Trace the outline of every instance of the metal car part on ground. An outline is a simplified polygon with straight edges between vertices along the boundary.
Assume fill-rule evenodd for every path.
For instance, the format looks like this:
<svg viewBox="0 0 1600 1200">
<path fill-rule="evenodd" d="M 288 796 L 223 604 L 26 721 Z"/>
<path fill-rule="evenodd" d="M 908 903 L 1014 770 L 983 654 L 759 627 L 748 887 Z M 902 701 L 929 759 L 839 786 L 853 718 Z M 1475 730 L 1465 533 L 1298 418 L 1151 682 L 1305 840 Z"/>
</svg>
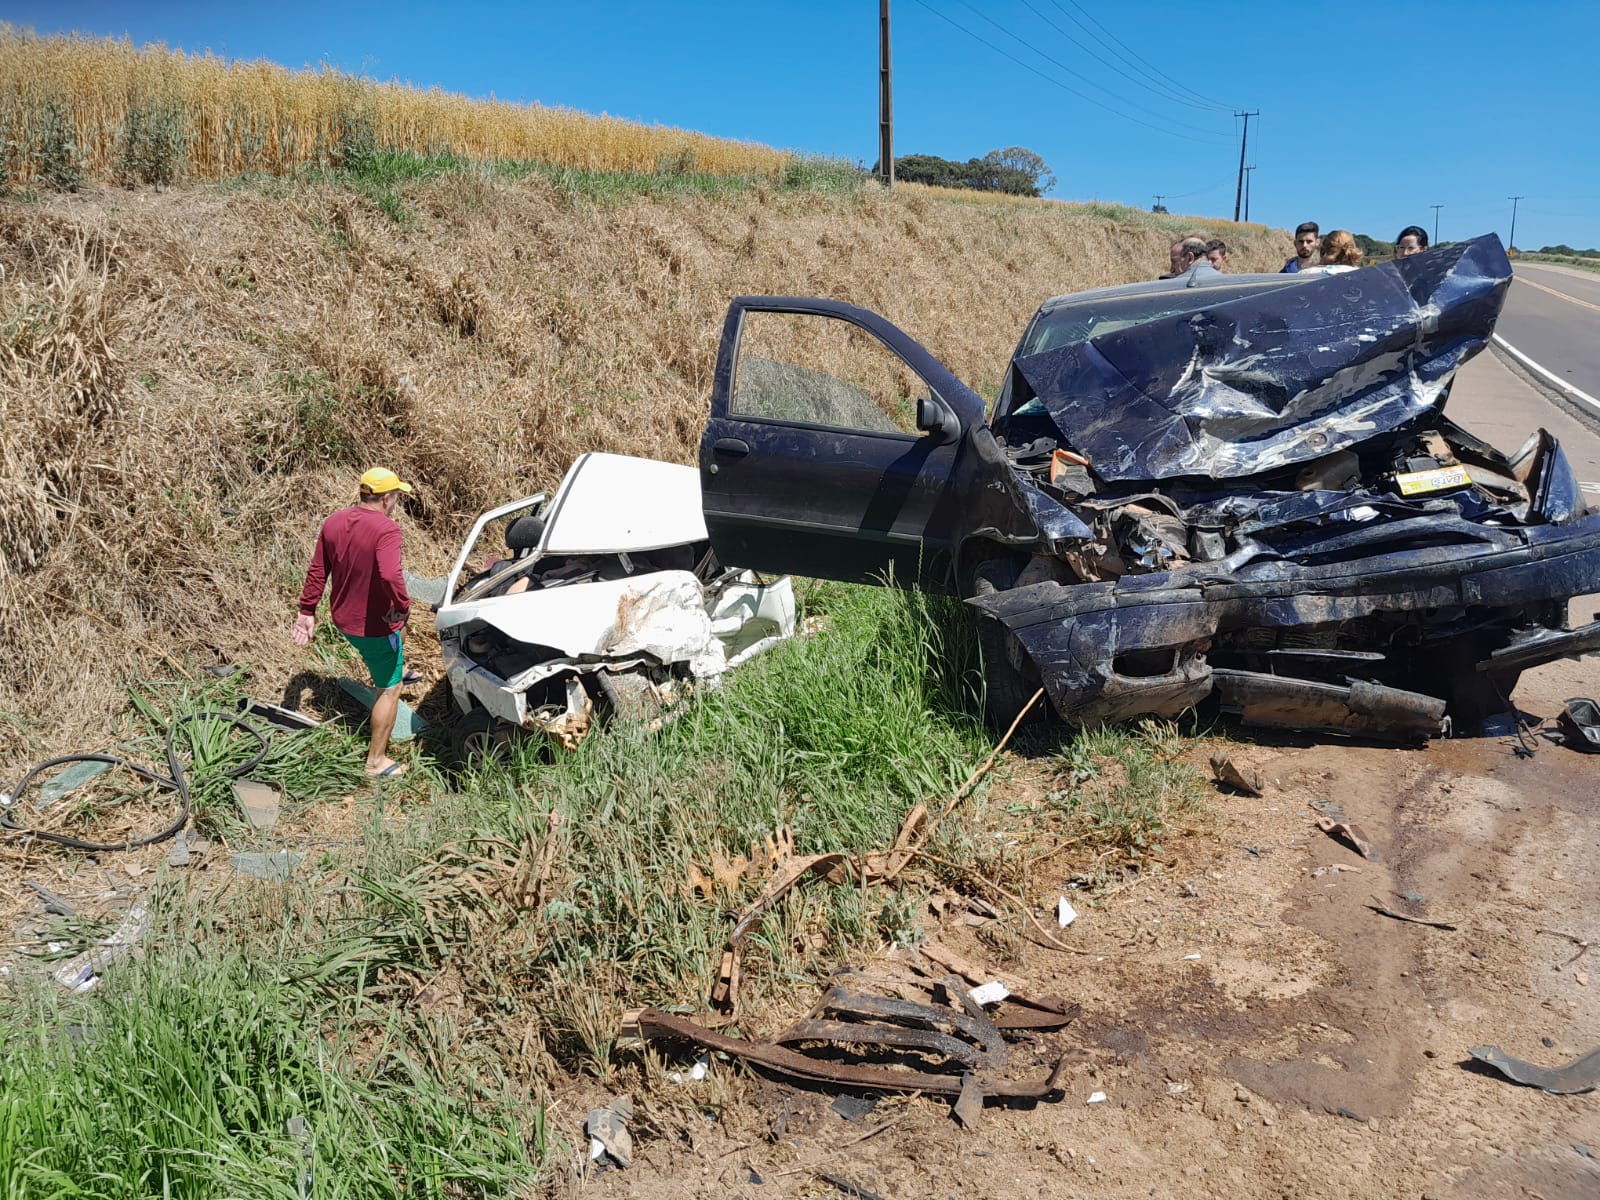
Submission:
<svg viewBox="0 0 1600 1200">
<path fill-rule="evenodd" d="M 721 567 L 710 550 L 695 468 L 613 454 L 580 455 L 552 497 L 541 494 L 505 504 L 478 517 L 445 581 L 435 620 L 452 697 L 461 714 L 456 737 L 459 750 L 492 752 L 534 733 L 571 748 L 584 736 L 599 711 L 649 720 L 698 682 L 709 681 L 791 636 L 796 626 L 791 580 Z"/>
<path fill-rule="evenodd" d="M 977 618 L 991 720 L 1002 728 L 1041 685 L 1059 717 L 1077 726 L 1214 705 L 1248 723 L 1398 741 L 1422 740 L 1504 711 L 1522 669 L 1600 649 L 1600 622 L 1568 628 L 1567 600 L 1600 589 L 1600 512 L 1590 512 L 1557 440 L 1542 429 L 1507 456 L 1443 415 L 1454 372 L 1487 343 L 1511 277 L 1510 262 L 1492 234 L 1359 271 L 1320 277 L 1198 275 L 1054 298 L 1033 316 L 1009 365 L 993 410 L 914 340 L 878 315 L 836 300 L 740 296 L 725 323 L 699 459 L 707 529 L 720 560 L 761 570 L 918 586 L 965 597 Z"/>
</svg>

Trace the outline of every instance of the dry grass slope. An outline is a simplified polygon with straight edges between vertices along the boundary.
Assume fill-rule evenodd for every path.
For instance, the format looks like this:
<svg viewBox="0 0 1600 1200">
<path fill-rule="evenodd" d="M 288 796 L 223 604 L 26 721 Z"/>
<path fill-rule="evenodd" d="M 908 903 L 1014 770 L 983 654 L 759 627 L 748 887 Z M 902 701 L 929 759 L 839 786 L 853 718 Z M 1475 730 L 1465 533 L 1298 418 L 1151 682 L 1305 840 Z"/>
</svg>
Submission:
<svg viewBox="0 0 1600 1200">
<path fill-rule="evenodd" d="M 77 171 L 92 178 L 164 183 L 172 178 L 225 179 L 246 171 L 289 173 L 308 167 L 338 167 L 371 150 L 538 162 L 558 167 L 642 173 L 687 171 L 716 175 L 777 177 L 793 156 L 762 145 L 537 105 L 524 105 L 360 79 L 331 69 L 292 71 L 268 62 L 231 62 L 212 54 L 191 55 L 157 46 L 137 48 L 131 42 L 77 37 L 32 38 L 0 24 L 0 184 L 40 178 L 61 186 Z"/>
<path fill-rule="evenodd" d="M 1047 295 L 1151 275 L 1164 264 L 1172 221 L 1104 207 L 956 204 L 913 187 L 826 195 L 759 186 L 726 195 L 649 195 L 600 200 L 534 175 L 517 182 L 466 169 L 403 187 L 411 219 L 397 224 L 365 198 L 331 182 L 82 193 L 0 208 L 0 651 L 12 666 L 0 683 L 0 766 L 103 740 L 120 681 L 160 656 L 253 661 L 267 687 L 290 671 L 286 629 L 303 556 L 321 514 L 347 499 L 355 473 L 379 460 L 420 481 L 407 552 L 416 569 L 439 571 L 472 516 L 489 504 L 551 484 L 578 451 L 606 449 L 692 461 L 726 302 L 735 293 L 821 294 L 883 311 L 978 387 L 992 390 L 1026 316 Z M 1267 268 L 1283 251 L 1267 231 L 1220 225 L 1238 268 Z"/>
</svg>

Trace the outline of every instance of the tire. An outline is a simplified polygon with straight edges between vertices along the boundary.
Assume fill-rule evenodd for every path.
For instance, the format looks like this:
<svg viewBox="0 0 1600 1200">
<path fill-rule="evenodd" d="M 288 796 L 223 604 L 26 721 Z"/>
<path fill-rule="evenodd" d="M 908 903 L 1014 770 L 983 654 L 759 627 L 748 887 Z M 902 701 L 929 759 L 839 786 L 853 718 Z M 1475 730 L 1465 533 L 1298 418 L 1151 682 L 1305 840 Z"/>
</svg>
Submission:
<svg viewBox="0 0 1600 1200">
<path fill-rule="evenodd" d="M 452 732 L 452 748 L 457 759 L 467 763 L 474 760 L 501 763 L 509 761 L 515 748 L 522 738 L 521 733 L 493 717 L 486 709 L 476 708 L 457 722 Z"/>
<path fill-rule="evenodd" d="M 977 641 L 984 684 L 982 707 L 985 724 L 995 733 L 1004 733 L 1041 685 L 1037 672 L 1012 634 L 997 620 L 979 614 L 976 618 Z M 978 597 L 996 594 L 1015 586 L 1021 566 L 1011 559 L 992 559 L 979 564 L 973 574 L 970 595 Z M 1042 722 L 1049 708 L 1047 703 L 1033 706 L 1023 721 L 1024 726 Z"/>
</svg>

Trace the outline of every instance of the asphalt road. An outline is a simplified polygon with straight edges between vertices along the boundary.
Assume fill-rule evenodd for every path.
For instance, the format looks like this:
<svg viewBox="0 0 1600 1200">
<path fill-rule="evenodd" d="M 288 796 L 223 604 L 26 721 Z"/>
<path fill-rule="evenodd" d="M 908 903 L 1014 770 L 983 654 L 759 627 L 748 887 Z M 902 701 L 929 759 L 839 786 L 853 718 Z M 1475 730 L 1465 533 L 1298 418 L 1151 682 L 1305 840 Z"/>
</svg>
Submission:
<svg viewBox="0 0 1600 1200">
<path fill-rule="evenodd" d="M 1496 329 L 1500 337 L 1564 381 L 1600 400 L 1600 275 L 1546 265 L 1517 263 L 1514 268 L 1514 279 Z"/>
</svg>

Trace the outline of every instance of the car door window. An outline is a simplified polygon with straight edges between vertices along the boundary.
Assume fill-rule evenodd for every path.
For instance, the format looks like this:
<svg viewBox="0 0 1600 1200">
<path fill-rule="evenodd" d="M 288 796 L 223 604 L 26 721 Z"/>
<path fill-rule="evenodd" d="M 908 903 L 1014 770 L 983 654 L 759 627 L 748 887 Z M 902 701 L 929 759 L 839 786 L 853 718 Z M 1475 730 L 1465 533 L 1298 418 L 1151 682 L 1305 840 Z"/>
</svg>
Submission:
<svg viewBox="0 0 1600 1200">
<path fill-rule="evenodd" d="M 813 425 L 915 437 L 918 400 L 932 393 L 921 377 L 876 338 L 846 320 L 816 315 L 751 311 L 744 316 L 730 410 L 731 417 Z"/>
</svg>

